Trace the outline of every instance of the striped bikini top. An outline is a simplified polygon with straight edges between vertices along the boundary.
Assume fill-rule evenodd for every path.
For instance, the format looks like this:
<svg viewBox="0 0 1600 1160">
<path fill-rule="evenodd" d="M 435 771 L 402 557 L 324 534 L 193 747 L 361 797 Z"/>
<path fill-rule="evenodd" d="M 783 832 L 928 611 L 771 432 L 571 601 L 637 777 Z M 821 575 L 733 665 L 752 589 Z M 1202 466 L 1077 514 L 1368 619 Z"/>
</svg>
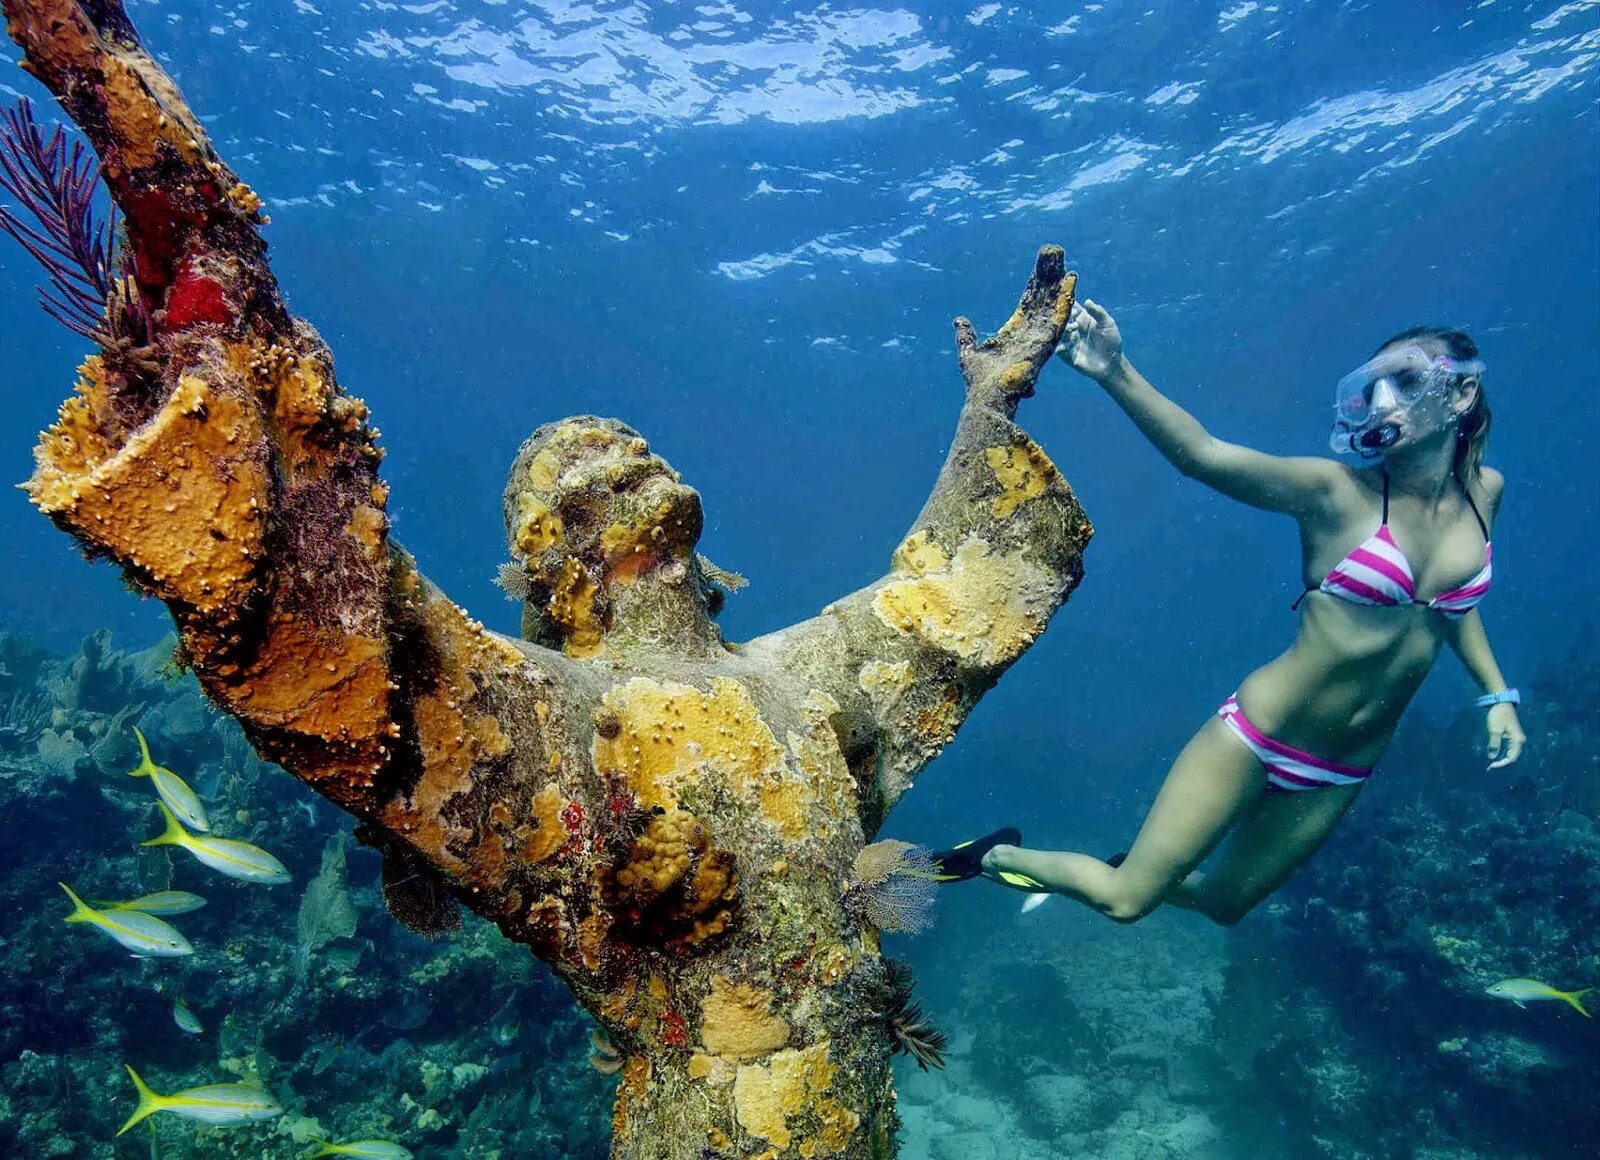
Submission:
<svg viewBox="0 0 1600 1160">
<path fill-rule="evenodd" d="M 1383 474 L 1383 497 L 1382 518 L 1379 529 L 1334 566 L 1315 589 L 1309 587 L 1295 603 L 1296 608 L 1307 592 L 1318 590 L 1353 603 L 1377 606 L 1423 604 L 1453 619 L 1464 617 L 1480 602 L 1490 588 L 1492 577 L 1492 549 L 1488 529 L 1469 492 L 1457 476 L 1456 480 L 1483 533 L 1485 541 L 1483 566 L 1477 573 L 1460 586 L 1439 594 L 1425 602 L 1416 599 L 1415 579 L 1409 562 L 1388 528 L 1389 496 L 1389 478 L 1385 470 Z"/>
</svg>

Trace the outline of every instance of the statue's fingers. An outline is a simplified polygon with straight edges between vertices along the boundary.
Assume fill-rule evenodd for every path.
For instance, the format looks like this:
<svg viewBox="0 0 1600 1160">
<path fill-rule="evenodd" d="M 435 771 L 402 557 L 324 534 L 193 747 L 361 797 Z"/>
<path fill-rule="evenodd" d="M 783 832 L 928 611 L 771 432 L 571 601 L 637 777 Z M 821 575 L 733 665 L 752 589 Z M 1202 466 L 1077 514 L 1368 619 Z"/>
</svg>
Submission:
<svg viewBox="0 0 1600 1160">
<path fill-rule="evenodd" d="M 1042 288 L 1049 288 L 1053 299 L 1055 289 L 1065 276 L 1064 250 L 1055 244 L 1041 247 L 1036 258 L 1033 280 Z"/>
<path fill-rule="evenodd" d="M 1060 246 L 1046 245 L 1039 250 L 1034 269 L 1019 305 L 1025 313 L 1032 313 L 1040 309 L 1052 308 L 1055 304 L 1060 285 L 1065 275 L 1064 252 Z"/>
<path fill-rule="evenodd" d="M 971 321 L 964 317 L 957 317 L 954 321 L 958 354 L 966 355 L 976 346 L 976 337 Z"/>
</svg>

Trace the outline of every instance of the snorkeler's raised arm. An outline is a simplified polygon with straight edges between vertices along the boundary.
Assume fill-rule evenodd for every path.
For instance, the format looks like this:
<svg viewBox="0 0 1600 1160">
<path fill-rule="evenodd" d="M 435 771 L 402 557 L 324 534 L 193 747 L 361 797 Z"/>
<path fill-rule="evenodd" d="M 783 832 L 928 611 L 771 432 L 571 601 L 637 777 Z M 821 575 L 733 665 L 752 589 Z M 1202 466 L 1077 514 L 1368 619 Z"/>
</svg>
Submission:
<svg viewBox="0 0 1600 1160">
<path fill-rule="evenodd" d="M 1325 509 L 1328 498 L 1343 476 L 1337 464 L 1322 458 L 1276 456 L 1216 438 L 1191 414 L 1156 389 L 1124 356 L 1120 331 L 1109 313 L 1091 300 L 1075 304 L 1058 357 L 1097 382 L 1125 412 L 1155 448 L 1184 475 L 1238 501 L 1257 508 L 1304 517 Z"/>
<path fill-rule="evenodd" d="M 785 670 L 838 703 L 835 724 L 858 784 L 869 833 L 929 760 L 949 741 L 976 701 L 1036 638 L 1082 576 L 1082 552 L 1093 532 L 1072 491 L 1041 448 L 1013 421 L 1019 401 L 1032 393 L 1037 376 L 1056 345 L 1071 306 L 1075 276 L 1065 271 L 1060 248 L 1044 247 L 1016 311 L 995 337 L 978 342 L 967 319 L 956 320 L 958 356 L 967 396 L 946 461 L 926 505 L 894 553 L 888 575 L 826 607 L 820 616 L 748 643 L 746 651 L 776 658 Z"/>
</svg>

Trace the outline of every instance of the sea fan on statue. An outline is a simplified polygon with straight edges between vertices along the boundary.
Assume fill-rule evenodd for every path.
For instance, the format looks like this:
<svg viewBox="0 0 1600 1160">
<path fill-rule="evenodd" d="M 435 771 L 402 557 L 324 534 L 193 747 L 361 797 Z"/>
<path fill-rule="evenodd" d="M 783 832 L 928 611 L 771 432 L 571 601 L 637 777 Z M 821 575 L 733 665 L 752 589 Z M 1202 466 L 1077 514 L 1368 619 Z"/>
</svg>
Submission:
<svg viewBox="0 0 1600 1160">
<path fill-rule="evenodd" d="M 931 910 L 937 888 L 936 869 L 929 850 L 904 841 L 886 840 L 863 847 L 855 861 L 852 878 L 845 890 L 845 907 L 860 920 L 870 923 L 880 931 L 914 933 L 927 929 L 931 924 Z"/>
<path fill-rule="evenodd" d="M 25 98 L 0 113 L 0 185 L 35 222 L 31 224 L 13 208 L 0 205 L 0 227 L 44 267 L 50 285 L 38 287 L 41 305 L 47 313 L 76 333 L 107 347 L 122 336 L 121 310 L 114 311 L 108 324 L 108 303 L 125 288 L 115 252 L 117 217 L 114 205 L 104 219 L 96 218 L 95 203 L 100 187 L 99 165 L 81 142 L 69 141 L 63 128 L 57 126 L 47 139 L 36 123 L 30 103 Z"/>
</svg>

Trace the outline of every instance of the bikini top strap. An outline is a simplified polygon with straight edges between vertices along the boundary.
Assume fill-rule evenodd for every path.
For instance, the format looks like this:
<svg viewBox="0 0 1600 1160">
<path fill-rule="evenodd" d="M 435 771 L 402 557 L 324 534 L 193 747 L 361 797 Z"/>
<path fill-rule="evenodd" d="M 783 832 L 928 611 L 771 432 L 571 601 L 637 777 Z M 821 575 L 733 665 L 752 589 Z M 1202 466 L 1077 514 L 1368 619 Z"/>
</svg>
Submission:
<svg viewBox="0 0 1600 1160">
<path fill-rule="evenodd" d="M 1389 513 L 1389 492 L 1390 482 L 1386 467 L 1382 471 L 1382 514 L 1381 521 L 1382 525 L 1387 525 Z"/>
<path fill-rule="evenodd" d="M 1486 543 L 1488 543 L 1490 538 L 1488 527 L 1475 503 L 1468 488 L 1457 471 L 1453 475 L 1481 530 Z"/>
</svg>

